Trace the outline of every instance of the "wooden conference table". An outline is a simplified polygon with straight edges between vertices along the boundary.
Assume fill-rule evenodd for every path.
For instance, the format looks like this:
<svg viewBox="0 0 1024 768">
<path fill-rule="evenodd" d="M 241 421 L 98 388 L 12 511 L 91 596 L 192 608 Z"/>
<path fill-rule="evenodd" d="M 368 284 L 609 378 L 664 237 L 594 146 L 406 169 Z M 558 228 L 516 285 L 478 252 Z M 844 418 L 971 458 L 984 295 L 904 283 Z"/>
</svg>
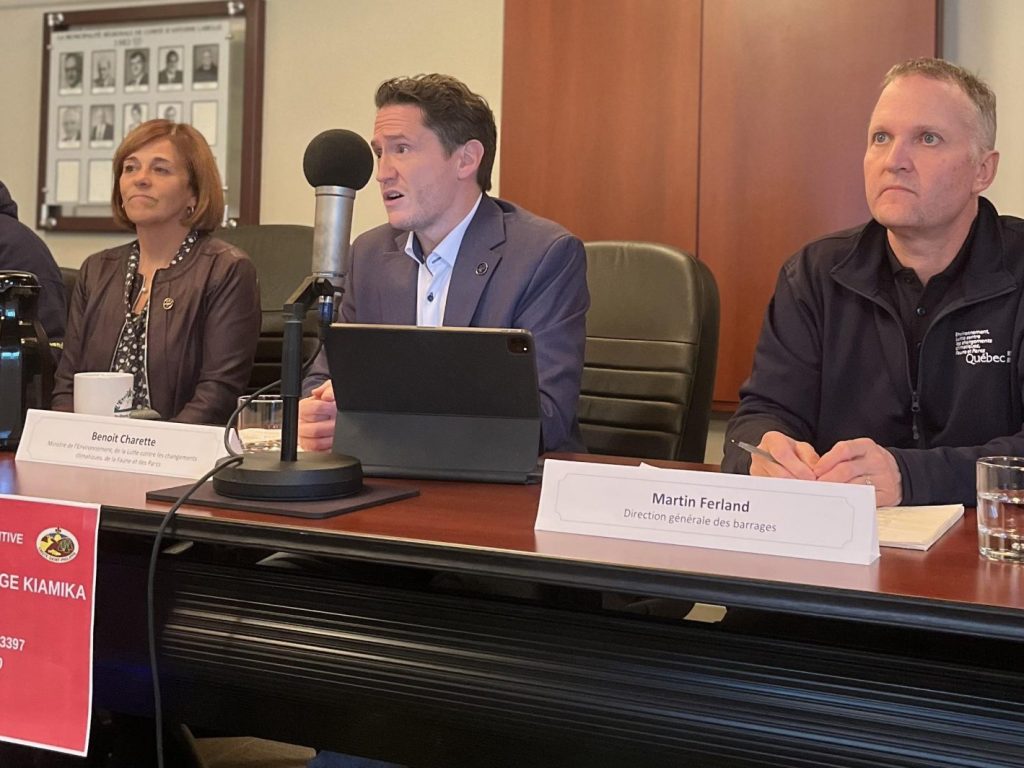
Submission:
<svg viewBox="0 0 1024 768">
<path fill-rule="evenodd" d="M 261 736 L 425 766 L 992 766 L 1024 765 L 1024 567 L 988 562 L 978 556 L 973 511 L 928 552 L 886 549 L 872 566 L 856 566 L 533 531 L 540 487 L 389 480 L 421 489 L 418 497 L 321 521 L 185 507 L 170 529 L 168 544 L 179 544 L 160 558 L 157 606 L 165 712 L 199 729 Z M 153 533 L 168 505 L 145 502 L 145 490 L 181 484 L 164 478 L 0 461 L 0 492 L 102 503 L 97 594 L 96 705 L 137 714 L 151 711 L 144 637 L 144 576 Z M 689 600 L 729 606 L 726 621 L 713 625 L 681 620 Z M 258 561 L 276 551 L 311 557 L 296 568 L 271 567 Z"/>
</svg>

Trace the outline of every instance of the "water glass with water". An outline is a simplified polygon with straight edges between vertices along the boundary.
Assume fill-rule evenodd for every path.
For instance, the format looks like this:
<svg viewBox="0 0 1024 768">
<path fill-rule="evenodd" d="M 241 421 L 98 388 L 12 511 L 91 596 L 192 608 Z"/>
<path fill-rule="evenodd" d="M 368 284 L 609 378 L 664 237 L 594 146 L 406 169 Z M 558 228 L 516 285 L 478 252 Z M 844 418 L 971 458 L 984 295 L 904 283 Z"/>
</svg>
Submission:
<svg viewBox="0 0 1024 768">
<path fill-rule="evenodd" d="M 268 451 L 280 451 L 283 413 L 283 401 L 280 395 L 261 395 L 248 401 L 238 415 L 237 424 L 238 435 L 245 453 L 254 453 Z M 239 398 L 239 405 L 248 398 Z"/>
<path fill-rule="evenodd" d="M 978 459 L 976 467 L 977 487 L 977 517 L 980 554 L 990 559 L 1007 562 L 1024 563 L 1024 457 L 996 456 Z"/>
</svg>

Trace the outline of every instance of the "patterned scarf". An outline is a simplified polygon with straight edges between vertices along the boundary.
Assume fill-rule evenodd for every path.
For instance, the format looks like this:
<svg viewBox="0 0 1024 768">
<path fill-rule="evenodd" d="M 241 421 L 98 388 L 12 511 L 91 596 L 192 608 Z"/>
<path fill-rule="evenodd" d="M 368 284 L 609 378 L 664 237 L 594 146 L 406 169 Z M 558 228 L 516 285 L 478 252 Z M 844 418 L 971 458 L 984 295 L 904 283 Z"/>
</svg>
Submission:
<svg viewBox="0 0 1024 768">
<path fill-rule="evenodd" d="M 133 409 L 150 408 L 148 377 L 148 364 L 146 350 L 150 296 L 147 296 L 142 310 L 136 315 L 133 310 L 138 293 L 149 291 L 150 287 L 139 280 L 138 271 L 140 256 L 140 247 L 137 240 L 131 244 L 124 287 L 125 320 L 114 352 L 110 371 L 132 373 L 134 378 L 133 395 Z M 199 238 L 197 230 L 190 230 L 167 268 L 172 268 L 181 262 L 190 252 Z"/>
</svg>

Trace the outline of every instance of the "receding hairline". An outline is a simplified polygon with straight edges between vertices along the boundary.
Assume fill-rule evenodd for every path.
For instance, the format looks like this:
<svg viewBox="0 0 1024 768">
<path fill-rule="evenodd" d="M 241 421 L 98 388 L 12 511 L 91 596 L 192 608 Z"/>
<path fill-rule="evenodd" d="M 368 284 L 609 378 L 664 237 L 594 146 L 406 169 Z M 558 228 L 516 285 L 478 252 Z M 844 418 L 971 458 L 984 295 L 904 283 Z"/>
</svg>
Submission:
<svg viewBox="0 0 1024 768">
<path fill-rule="evenodd" d="M 951 85 L 961 92 L 968 100 L 973 107 L 971 114 L 974 119 L 978 148 L 982 151 L 991 151 L 995 149 L 996 129 L 996 97 L 990 87 L 980 78 L 964 68 L 943 59 L 926 57 L 921 57 L 899 63 L 890 68 L 882 80 L 882 91 L 898 80 L 916 76 Z"/>
</svg>

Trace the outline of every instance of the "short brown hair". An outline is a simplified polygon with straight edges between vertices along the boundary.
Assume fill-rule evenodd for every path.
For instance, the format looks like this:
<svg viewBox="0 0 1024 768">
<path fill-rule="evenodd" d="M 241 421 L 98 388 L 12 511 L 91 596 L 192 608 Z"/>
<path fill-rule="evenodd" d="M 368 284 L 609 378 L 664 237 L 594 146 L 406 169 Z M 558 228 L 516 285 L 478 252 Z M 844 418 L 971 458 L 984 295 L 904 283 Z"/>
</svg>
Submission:
<svg viewBox="0 0 1024 768">
<path fill-rule="evenodd" d="M 422 108 L 424 125 L 436 134 L 449 156 L 460 146 L 473 139 L 480 141 L 484 149 L 484 154 L 477 172 L 477 181 L 482 191 L 487 192 L 491 187 L 491 175 L 496 154 L 497 132 L 494 115 L 485 99 L 469 90 L 465 84 L 453 77 L 441 74 L 422 74 L 411 77 L 398 77 L 383 82 L 378 88 L 375 98 L 376 109 L 395 104 L 411 104 Z"/>
<path fill-rule="evenodd" d="M 950 83 L 959 87 L 977 108 L 978 122 L 976 136 L 979 149 L 985 151 L 994 149 L 996 134 L 996 96 L 985 82 L 962 67 L 942 59 L 923 57 L 909 60 L 893 66 L 884 77 L 882 85 L 883 89 L 898 78 L 916 75 Z"/>
<path fill-rule="evenodd" d="M 125 159 L 144 146 L 161 139 L 168 139 L 175 148 L 187 168 L 190 187 L 197 200 L 194 211 L 181 222 L 190 228 L 205 232 L 215 229 L 221 223 L 224 207 L 224 198 L 220 174 L 213 154 L 203 135 L 190 125 L 162 119 L 153 119 L 143 123 L 129 133 L 118 148 L 113 159 L 114 182 L 112 196 L 113 217 L 119 224 L 135 231 L 135 224 L 125 215 L 119 181 Z"/>
</svg>

